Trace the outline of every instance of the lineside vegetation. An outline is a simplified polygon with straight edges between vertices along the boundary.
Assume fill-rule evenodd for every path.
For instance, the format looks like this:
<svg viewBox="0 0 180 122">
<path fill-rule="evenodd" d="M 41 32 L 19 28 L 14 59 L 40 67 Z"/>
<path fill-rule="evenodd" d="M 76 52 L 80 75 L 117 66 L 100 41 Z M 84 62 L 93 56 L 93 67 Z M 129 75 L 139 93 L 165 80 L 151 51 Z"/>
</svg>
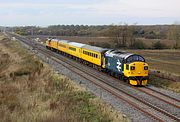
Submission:
<svg viewBox="0 0 180 122">
<path fill-rule="evenodd" d="M 101 121 L 106 122 L 114 121 L 118 122 L 122 121 L 130 121 L 129 119 L 123 118 L 122 114 L 116 111 L 110 106 L 104 103 L 99 99 L 92 94 L 76 84 L 68 78 L 64 76 L 54 72 L 48 65 L 43 63 L 33 54 L 28 52 L 26 49 L 22 48 L 18 42 L 10 40 L 0 35 L 0 100 L 0 121 L 3 122 L 11 121 L 15 122 L 28 121 L 41 121 L 45 122 L 54 121 L 64 121 L 62 122 L 71 121 L 97 122 Z"/>
</svg>

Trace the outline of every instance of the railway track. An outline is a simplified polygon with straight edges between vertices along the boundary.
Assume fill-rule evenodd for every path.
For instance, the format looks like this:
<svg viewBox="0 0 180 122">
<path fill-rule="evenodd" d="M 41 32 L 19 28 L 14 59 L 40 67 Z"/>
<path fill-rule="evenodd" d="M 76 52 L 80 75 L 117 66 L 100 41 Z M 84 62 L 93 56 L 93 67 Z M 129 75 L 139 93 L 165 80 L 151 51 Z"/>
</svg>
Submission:
<svg viewBox="0 0 180 122">
<path fill-rule="evenodd" d="M 152 91 L 153 92 L 155 92 L 168 98 L 175 100 L 176 102 L 180 102 L 180 100 L 170 96 L 158 91 L 153 89 L 149 87 L 145 87 L 148 89 Z"/>
<path fill-rule="evenodd" d="M 158 99 L 175 107 L 179 109 L 180 109 L 180 100 L 170 96 L 158 91 L 146 86 L 144 87 L 137 87 L 130 85 L 128 86 L 130 87 L 137 90 L 142 92 L 148 94 L 148 95 Z M 111 78 L 117 81 L 118 83 L 119 79 L 112 77 Z M 98 72 L 101 73 L 103 75 L 110 76 L 106 74 L 106 73 Z M 127 83 L 122 82 L 122 84 L 127 85 Z"/>
<path fill-rule="evenodd" d="M 156 98 L 160 100 L 173 106 L 179 109 L 180 109 L 180 101 L 177 99 L 171 97 L 160 92 L 159 92 L 147 87 L 142 88 L 134 87 L 136 89 L 147 94 Z"/>
<path fill-rule="evenodd" d="M 87 70 L 82 71 L 83 69 L 71 64 L 73 63 L 65 58 L 61 58 L 57 55 L 52 55 L 52 52 L 45 49 L 40 45 L 37 46 L 35 43 L 31 43 L 31 42 L 24 38 L 16 37 L 18 39 L 21 41 L 22 41 L 28 45 L 33 46 L 31 47 L 35 48 L 43 54 L 55 61 L 59 63 L 68 69 L 74 72 L 87 80 L 91 81 L 91 82 L 99 87 L 100 87 L 106 91 L 107 91 L 115 96 L 120 99 L 126 102 L 137 109 L 156 120 L 161 121 L 167 121 L 163 118 L 169 119 L 170 121 L 177 120 L 175 121 L 180 121 L 180 119 L 176 116 L 146 101 L 135 96 L 125 90 L 113 85 L 113 84 L 106 79 L 104 79 L 101 77 L 96 73 L 87 71 Z M 169 104 L 174 104 L 174 106 L 179 108 L 179 106 L 175 104 L 171 100 L 171 102 L 168 101 Z M 157 94 L 156 97 L 157 98 L 161 99 L 159 100 L 164 100 L 164 98 L 162 98 L 163 94 L 162 93 L 160 98 Z M 146 90 L 145 94 L 151 95 L 154 97 L 156 96 L 154 95 L 153 95 L 148 91 Z M 141 88 L 141 89 L 138 88 L 139 91 L 143 91 L 144 92 L 145 90 Z M 174 97 L 174 101 L 178 102 L 180 101 L 177 101 Z M 159 94 L 158 92 L 152 91 L 154 92 Z M 167 99 L 171 99 L 170 97 Z M 114 80 L 116 79 L 114 78 L 113 78 Z M 67 63 L 62 63 L 65 62 Z M 135 88 L 137 91 L 136 87 Z M 167 95 L 166 98 L 168 97 Z M 146 89 L 146 87 L 144 88 Z M 165 98 L 165 95 L 164 96 Z M 166 101 L 167 103 L 167 100 Z"/>
<path fill-rule="evenodd" d="M 157 112 L 160 112 L 167 115 L 173 119 L 168 119 L 171 120 L 176 119 L 176 117 L 160 109 L 145 101 L 141 100 L 126 92 L 110 84 L 109 84 L 102 79 L 101 79 L 97 76 L 92 73 L 93 72 L 88 72 L 88 73 L 84 71 L 82 73 L 82 69 L 71 64 L 72 63 L 67 63 L 68 62 L 67 60 L 63 60 L 63 62 L 67 62 L 64 64 L 61 62 L 62 60 L 57 57 L 52 57 L 51 53 L 48 54 L 48 56 L 46 51 L 46 53 L 42 50 L 40 49 L 43 54 L 47 56 L 58 63 L 59 63 L 65 67 L 70 70 L 87 80 L 92 82 L 92 83 L 110 93 L 120 99 L 126 102 L 142 112 L 146 114 L 151 117 L 152 117 L 156 120 L 161 121 L 166 121 L 157 115 Z M 151 108 L 156 109 L 156 112 L 152 111 L 151 112 L 148 110 L 153 109 Z M 129 96 L 133 98 L 135 99 L 133 100 L 132 100 Z M 140 104 L 137 103 L 140 101 Z M 88 74 L 89 76 L 86 75 Z M 123 94 L 125 95 L 122 95 Z"/>
</svg>

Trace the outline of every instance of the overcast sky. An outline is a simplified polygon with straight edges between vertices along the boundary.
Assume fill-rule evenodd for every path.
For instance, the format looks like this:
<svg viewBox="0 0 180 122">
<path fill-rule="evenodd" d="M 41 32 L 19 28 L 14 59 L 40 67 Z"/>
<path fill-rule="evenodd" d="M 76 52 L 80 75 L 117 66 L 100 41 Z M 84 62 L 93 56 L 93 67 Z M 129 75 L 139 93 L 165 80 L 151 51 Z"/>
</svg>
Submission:
<svg viewBox="0 0 180 122">
<path fill-rule="evenodd" d="M 101 25 L 106 24 L 106 25 L 114 23 L 115 24 L 119 24 L 124 23 L 131 24 L 135 23 L 140 24 L 172 24 L 175 22 L 180 22 L 180 0 L 0 0 L 0 26 L 23 26 L 28 25 L 45 26 L 57 24 L 74 24 Z"/>
</svg>

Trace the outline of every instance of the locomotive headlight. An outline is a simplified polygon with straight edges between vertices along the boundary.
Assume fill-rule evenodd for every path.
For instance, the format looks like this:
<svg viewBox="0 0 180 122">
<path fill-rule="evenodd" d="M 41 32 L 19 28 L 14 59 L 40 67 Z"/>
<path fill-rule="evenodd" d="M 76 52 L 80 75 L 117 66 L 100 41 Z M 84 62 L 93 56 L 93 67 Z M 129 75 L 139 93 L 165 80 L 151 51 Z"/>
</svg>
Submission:
<svg viewBox="0 0 180 122">
<path fill-rule="evenodd" d="M 144 66 L 144 70 L 148 70 L 148 66 Z"/>
<path fill-rule="evenodd" d="M 135 70 L 135 66 L 131 66 L 130 68 L 131 70 Z"/>
</svg>

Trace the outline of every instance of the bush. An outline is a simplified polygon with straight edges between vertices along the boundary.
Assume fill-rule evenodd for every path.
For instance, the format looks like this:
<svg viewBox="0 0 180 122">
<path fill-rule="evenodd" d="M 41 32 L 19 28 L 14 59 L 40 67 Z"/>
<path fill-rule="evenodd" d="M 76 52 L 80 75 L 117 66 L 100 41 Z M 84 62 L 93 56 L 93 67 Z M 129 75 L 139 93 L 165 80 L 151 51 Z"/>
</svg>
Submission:
<svg viewBox="0 0 180 122">
<path fill-rule="evenodd" d="M 110 44 L 106 42 L 102 42 L 99 46 L 105 48 L 111 48 L 111 45 Z"/>
<path fill-rule="evenodd" d="M 131 48 L 134 49 L 145 49 L 146 47 L 144 43 L 140 40 L 136 41 L 135 41 Z"/>
<path fill-rule="evenodd" d="M 153 47 L 155 49 L 166 49 L 167 47 L 167 46 L 159 41 L 155 43 L 154 42 Z"/>
</svg>

